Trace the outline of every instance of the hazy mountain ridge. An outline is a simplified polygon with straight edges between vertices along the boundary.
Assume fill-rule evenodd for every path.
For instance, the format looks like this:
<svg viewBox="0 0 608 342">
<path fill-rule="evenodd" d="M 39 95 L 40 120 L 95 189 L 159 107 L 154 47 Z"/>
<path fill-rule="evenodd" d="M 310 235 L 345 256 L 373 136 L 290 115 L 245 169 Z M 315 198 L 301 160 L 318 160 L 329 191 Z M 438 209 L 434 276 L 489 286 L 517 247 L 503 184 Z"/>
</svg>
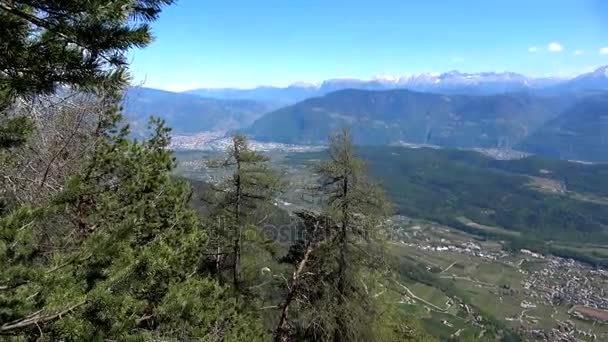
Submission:
<svg viewBox="0 0 608 342">
<path fill-rule="evenodd" d="M 604 93 L 596 95 L 592 95 L 580 100 L 558 117 L 548 122 L 522 142 L 519 147 L 525 150 L 538 154 L 565 159 L 608 162 L 608 93 Z"/>
<path fill-rule="evenodd" d="M 557 85 L 557 89 L 564 91 L 571 91 L 594 90 L 608 90 L 608 66 L 603 66 L 591 72 L 580 75 L 562 84 Z"/>
<path fill-rule="evenodd" d="M 151 115 L 165 120 L 175 133 L 195 133 L 203 131 L 223 131 L 232 130 L 247 126 L 265 113 L 279 106 L 265 102 L 238 99 L 230 100 L 207 98 L 189 94 L 171 92 L 155 89 L 139 87 L 127 89 L 123 101 L 125 117 L 136 133 L 145 129 Z"/>
</svg>

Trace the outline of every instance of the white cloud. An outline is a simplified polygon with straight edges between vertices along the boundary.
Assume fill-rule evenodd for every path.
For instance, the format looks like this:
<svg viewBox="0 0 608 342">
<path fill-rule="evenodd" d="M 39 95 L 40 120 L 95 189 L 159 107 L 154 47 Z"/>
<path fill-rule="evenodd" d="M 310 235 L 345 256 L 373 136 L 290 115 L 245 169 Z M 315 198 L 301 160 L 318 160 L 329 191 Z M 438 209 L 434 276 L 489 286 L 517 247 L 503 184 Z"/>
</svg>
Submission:
<svg viewBox="0 0 608 342">
<path fill-rule="evenodd" d="M 599 54 L 604 55 L 608 55 L 608 47 L 602 47 L 604 48 L 600 48 L 599 53 Z"/>
<path fill-rule="evenodd" d="M 538 51 L 538 47 L 534 46 L 530 47 L 528 49 L 529 52 L 534 53 Z"/>
<path fill-rule="evenodd" d="M 575 50 L 573 53 L 573 55 L 578 56 L 584 54 L 584 50 Z"/>
<path fill-rule="evenodd" d="M 556 42 L 551 42 L 553 43 L 548 44 L 548 51 L 553 52 L 559 52 L 563 51 L 563 46 L 560 44 Z"/>
</svg>

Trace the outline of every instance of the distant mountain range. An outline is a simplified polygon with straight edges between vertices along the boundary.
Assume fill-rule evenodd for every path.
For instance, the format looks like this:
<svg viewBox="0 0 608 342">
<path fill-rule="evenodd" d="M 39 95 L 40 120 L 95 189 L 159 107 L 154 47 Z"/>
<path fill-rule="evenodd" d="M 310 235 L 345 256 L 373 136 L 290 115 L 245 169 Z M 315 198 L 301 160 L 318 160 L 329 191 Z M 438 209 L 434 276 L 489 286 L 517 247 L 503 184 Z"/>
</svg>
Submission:
<svg viewBox="0 0 608 342">
<path fill-rule="evenodd" d="M 322 96 L 334 91 L 349 89 L 380 90 L 399 89 L 407 89 L 416 91 L 449 94 L 494 94 L 539 89 L 564 83 L 564 79 L 554 78 L 533 78 L 510 72 L 497 73 L 493 72 L 473 73 L 461 73 L 457 71 L 452 71 L 445 73 L 424 73 L 400 78 L 390 77 L 380 77 L 370 80 L 363 80 L 346 78 L 342 79 L 333 79 L 327 80 L 317 85 L 301 83 L 282 88 L 266 86 L 249 89 L 225 88 L 207 88 L 191 90 L 186 93 L 207 97 L 225 99 L 247 99 L 261 101 L 269 101 L 287 104 L 291 104 L 308 98 Z"/>
<path fill-rule="evenodd" d="M 292 86 L 281 88 L 283 87 L 262 86 L 250 89 L 226 88 L 206 88 L 187 91 L 184 93 L 209 98 L 224 99 L 226 100 L 243 99 L 266 102 L 279 103 L 284 105 L 294 103 L 304 99 L 317 96 L 320 94 L 318 90 L 315 86 L 303 85 L 292 85 Z"/>
<path fill-rule="evenodd" d="M 400 78 L 380 77 L 372 80 L 340 79 L 328 80 L 320 84 L 297 84 L 287 87 L 260 87 L 252 89 L 200 89 L 182 93 L 175 93 L 146 88 L 132 88 L 127 91 L 124 104 L 127 119 L 137 131 L 142 131 L 150 115 L 162 117 L 179 134 L 190 134 L 205 131 L 229 131 L 240 130 L 261 141 L 303 144 L 325 143 L 330 130 L 342 126 L 351 126 L 357 143 L 374 145 L 408 143 L 471 148 L 512 148 L 561 158 L 596 161 L 608 161 L 606 142 L 608 138 L 607 118 L 608 108 L 608 66 L 567 80 L 552 78 L 532 78 L 509 72 L 496 73 L 492 72 L 469 74 L 455 71 L 439 74 L 429 73 Z"/>
</svg>

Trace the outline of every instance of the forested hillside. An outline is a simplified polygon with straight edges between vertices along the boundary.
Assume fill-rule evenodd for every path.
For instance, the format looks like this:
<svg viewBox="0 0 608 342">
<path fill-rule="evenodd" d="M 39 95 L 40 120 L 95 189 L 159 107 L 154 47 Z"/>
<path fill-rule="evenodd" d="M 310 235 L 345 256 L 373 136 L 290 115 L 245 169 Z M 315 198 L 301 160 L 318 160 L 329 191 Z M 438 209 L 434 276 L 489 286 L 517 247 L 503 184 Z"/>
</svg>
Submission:
<svg viewBox="0 0 608 342">
<path fill-rule="evenodd" d="M 409 217 L 422 218 L 494 238 L 514 241 L 525 246 L 546 250 L 546 242 L 556 241 L 571 242 L 604 243 L 608 241 L 606 230 L 608 223 L 608 165 L 588 165 L 545 158 L 535 157 L 504 161 L 492 159 L 476 152 L 435 149 L 412 149 L 397 147 L 365 147 L 359 149 L 360 156 L 369 163 L 370 170 L 381 182 L 400 213 Z M 290 162 L 305 167 L 307 161 L 324 157 L 320 154 L 314 153 L 291 155 Z M 582 259 L 607 264 L 606 256 L 600 256 L 597 260 L 593 257 Z"/>
<path fill-rule="evenodd" d="M 604 94 L 595 94 L 581 100 L 558 117 L 542 126 L 530 136 L 520 143 L 518 147 L 538 154 L 565 159 L 608 162 L 608 113 L 607 109 L 608 103 L 608 96 Z"/>
<path fill-rule="evenodd" d="M 514 145 L 543 123 L 558 115 L 563 103 L 554 98 L 536 97 L 524 93 L 487 96 L 440 95 L 414 92 L 406 90 L 368 91 L 351 89 L 331 93 L 323 97 L 310 99 L 265 115 L 245 131 L 257 139 L 293 143 L 322 143 L 331 130 L 347 125 L 352 128 L 356 143 L 366 145 L 384 145 L 401 141 L 410 143 L 431 144 L 443 146 L 476 147 L 510 147 Z"/>
</svg>

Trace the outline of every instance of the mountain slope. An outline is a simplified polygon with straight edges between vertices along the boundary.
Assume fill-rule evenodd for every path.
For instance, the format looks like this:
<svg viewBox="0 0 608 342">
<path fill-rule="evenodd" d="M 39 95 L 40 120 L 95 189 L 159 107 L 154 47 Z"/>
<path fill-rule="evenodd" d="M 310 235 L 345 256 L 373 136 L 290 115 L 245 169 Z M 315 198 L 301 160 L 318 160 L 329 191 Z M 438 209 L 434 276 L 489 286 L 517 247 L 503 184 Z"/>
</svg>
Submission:
<svg viewBox="0 0 608 342">
<path fill-rule="evenodd" d="M 245 132 L 260 140 L 294 143 L 320 143 L 325 142 L 329 133 L 334 129 L 344 126 L 351 126 L 356 143 L 376 145 L 395 143 L 399 141 L 447 146 L 472 147 L 510 147 L 524 138 L 533 130 L 548 120 L 558 115 L 561 103 L 550 97 L 535 97 L 524 93 L 486 96 L 443 95 L 413 92 L 405 90 L 371 91 L 349 89 L 332 93 L 322 97 L 310 99 L 267 114 L 253 123 Z"/>
<path fill-rule="evenodd" d="M 583 74 L 576 77 L 561 85 L 560 89 L 565 89 L 570 91 L 587 90 L 608 90 L 608 66 L 603 66 L 591 72 Z"/>
<path fill-rule="evenodd" d="M 193 133 L 203 131 L 237 129 L 248 125 L 265 113 L 277 107 L 266 103 L 248 100 L 223 100 L 203 98 L 195 95 L 171 92 L 148 88 L 129 88 L 126 93 L 123 100 L 125 116 L 135 132 L 140 131 L 145 128 L 150 116 L 156 116 L 164 119 L 176 133 Z"/>
<path fill-rule="evenodd" d="M 579 101 L 558 117 L 544 125 L 521 143 L 519 147 L 524 150 L 539 154 L 567 159 L 608 162 L 608 93 L 586 97 Z"/>
<path fill-rule="evenodd" d="M 588 165 L 534 156 L 518 160 L 499 161 L 471 151 L 421 148 L 417 149 L 389 146 L 369 146 L 357 148 L 357 155 L 365 160 L 372 174 L 382 182 L 398 213 L 414 219 L 422 218 L 474 233 L 497 237 L 502 240 L 514 238 L 531 246 L 544 248 L 556 241 L 570 243 L 577 242 L 608 243 L 608 202 L 606 198 L 608 191 L 608 165 Z M 305 167 L 328 156 L 325 151 L 293 154 L 287 158 L 287 163 L 297 168 Z M 599 261 L 590 250 L 583 260 L 608 264 L 608 259 L 603 255 Z M 537 185 L 541 182 L 560 184 L 560 190 L 551 191 Z M 462 217 L 485 227 L 463 224 Z"/>
</svg>

